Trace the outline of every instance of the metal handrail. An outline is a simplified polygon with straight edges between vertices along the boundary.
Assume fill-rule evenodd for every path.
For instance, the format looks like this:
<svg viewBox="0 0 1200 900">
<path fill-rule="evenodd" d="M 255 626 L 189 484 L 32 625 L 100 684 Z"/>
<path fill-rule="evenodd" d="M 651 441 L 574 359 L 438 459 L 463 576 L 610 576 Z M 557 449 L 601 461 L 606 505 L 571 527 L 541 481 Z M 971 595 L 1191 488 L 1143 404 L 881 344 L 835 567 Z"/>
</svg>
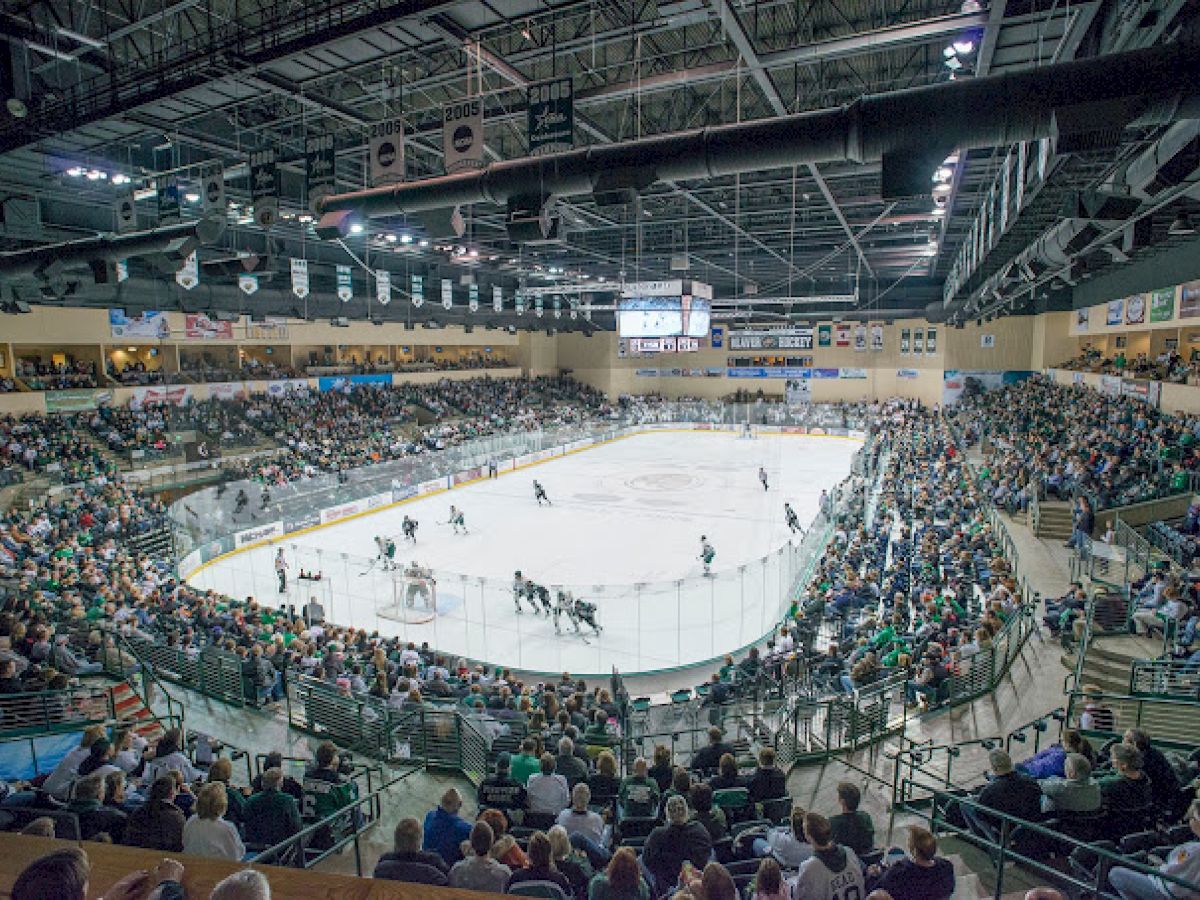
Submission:
<svg viewBox="0 0 1200 900">
<path fill-rule="evenodd" d="M 251 865 L 292 865 L 298 861 L 303 869 L 312 868 L 330 856 L 339 853 L 349 842 L 354 844 L 357 875 L 361 877 L 363 873 L 360 839 L 362 835 L 378 824 L 382 810 L 382 795 L 398 783 L 410 777 L 422 768 L 413 767 L 327 816 L 303 828 L 294 835 L 256 854 Z M 305 854 L 309 844 L 319 833 L 339 827 L 347 822 L 352 823 L 352 830 L 340 836 L 327 848 L 322 848 L 317 856 L 310 858 Z"/>
<path fill-rule="evenodd" d="M 1200 701 L 1200 665 L 1186 660 L 1164 659 L 1140 659 L 1132 661 L 1129 694 L 1134 697 L 1151 697 L 1180 700 Z"/>
<path fill-rule="evenodd" d="M 935 791 L 929 809 L 908 805 L 904 809 L 928 819 L 932 831 L 966 836 L 991 851 L 988 855 L 996 871 L 995 898 L 1004 895 L 1005 866 L 1009 862 L 1016 862 L 1045 874 L 1055 884 L 1069 884 L 1080 891 L 1097 896 L 1108 896 L 1106 884 L 1109 870 L 1116 865 L 1160 878 L 1165 882 L 1195 891 L 1200 887 L 1198 883 L 1164 873 L 1131 857 L 1092 843 L 1078 840 L 1045 823 L 1033 822 L 1000 812 L 984 805 L 972 797 L 946 791 Z M 1023 853 L 1013 847 L 1014 838 L 1019 832 L 1038 836 L 1042 843 L 1052 846 L 1069 847 L 1070 851 L 1085 850 L 1097 858 L 1093 879 L 1086 879 L 1043 860 Z M 955 807 L 971 809 L 985 814 L 990 820 L 999 822 L 999 841 L 991 840 L 962 827 L 950 814 Z"/>
<path fill-rule="evenodd" d="M 1113 735 L 1119 735 L 1129 728 L 1141 728 L 1152 732 L 1156 742 L 1169 742 L 1188 747 L 1200 746 L 1200 736 L 1196 734 L 1195 719 L 1197 704 L 1195 700 L 1185 700 L 1166 697 L 1145 697 L 1106 691 L 1090 692 L 1075 689 L 1068 691 L 1064 723 L 1086 734 L 1093 734 L 1107 738 Z M 1112 714 L 1114 727 L 1111 732 L 1097 729 L 1083 729 L 1081 721 L 1084 707 L 1089 699 L 1093 699 Z"/>
</svg>

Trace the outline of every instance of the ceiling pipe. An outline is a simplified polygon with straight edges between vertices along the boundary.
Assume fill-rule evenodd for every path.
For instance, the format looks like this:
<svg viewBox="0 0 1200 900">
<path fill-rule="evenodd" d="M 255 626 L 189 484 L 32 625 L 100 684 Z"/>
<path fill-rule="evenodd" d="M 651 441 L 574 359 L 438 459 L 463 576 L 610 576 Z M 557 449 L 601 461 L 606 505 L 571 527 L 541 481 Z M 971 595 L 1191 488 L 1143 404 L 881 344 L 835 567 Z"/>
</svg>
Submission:
<svg viewBox="0 0 1200 900">
<path fill-rule="evenodd" d="M 150 230 L 125 234 L 101 234 L 81 239 L 0 254 L 0 277 L 5 279 L 40 274 L 50 269 L 64 269 L 86 267 L 97 261 L 108 262 L 158 254 L 167 254 L 180 263 L 199 244 L 213 243 L 224 229 L 224 223 L 214 219 L 200 219 L 189 222 L 163 226 Z"/>
<path fill-rule="evenodd" d="M 1074 109 L 1073 122 L 1085 121 L 1104 115 L 1121 120 L 1103 122 L 1107 126 L 1167 124 L 1179 116 L 1182 102 L 1192 103 L 1200 80 L 1200 53 L 1190 40 L 1167 45 L 1011 73 L 947 82 L 868 96 L 841 107 L 724 126 L 668 134 L 612 145 L 599 145 L 558 154 L 496 162 L 483 169 L 326 197 L 321 206 L 323 215 L 318 232 L 324 239 L 343 235 L 356 217 L 379 217 L 482 203 L 505 204 L 512 198 L 581 196 L 593 193 L 601 179 L 620 172 L 635 177 L 642 188 L 657 181 L 713 178 L 808 163 L 873 162 L 888 157 L 903 160 L 940 159 L 952 150 L 1006 145 L 1054 135 L 1063 111 Z M 1102 110 L 1097 104 L 1119 101 Z"/>
</svg>

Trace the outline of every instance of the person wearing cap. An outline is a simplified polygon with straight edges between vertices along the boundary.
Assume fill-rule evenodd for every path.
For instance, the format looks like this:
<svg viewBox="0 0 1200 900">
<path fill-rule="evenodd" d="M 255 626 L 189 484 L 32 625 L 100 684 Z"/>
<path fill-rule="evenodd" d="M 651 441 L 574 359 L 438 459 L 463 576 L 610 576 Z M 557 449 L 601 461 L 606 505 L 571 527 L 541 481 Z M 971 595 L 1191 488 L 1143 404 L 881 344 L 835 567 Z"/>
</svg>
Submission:
<svg viewBox="0 0 1200 900">
<path fill-rule="evenodd" d="M 89 662 L 75 655 L 69 648 L 69 635 L 57 635 L 47 661 L 56 670 L 70 677 L 96 674 L 102 671 L 102 664 L 98 662 Z"/>
<path fill-rule="evenodd" d="M 484 779 L 479 786 L 477 794 L 479 809 L 495 808 L 503 811 L 511 823 L 513 819 L 512 811 L 525 811 L 528 801 L 526 789 L 523 785 L 511 777 L 511 755 L 507 752 L 501 752 L 496 759 L 494 774 Z"/>
</svg>

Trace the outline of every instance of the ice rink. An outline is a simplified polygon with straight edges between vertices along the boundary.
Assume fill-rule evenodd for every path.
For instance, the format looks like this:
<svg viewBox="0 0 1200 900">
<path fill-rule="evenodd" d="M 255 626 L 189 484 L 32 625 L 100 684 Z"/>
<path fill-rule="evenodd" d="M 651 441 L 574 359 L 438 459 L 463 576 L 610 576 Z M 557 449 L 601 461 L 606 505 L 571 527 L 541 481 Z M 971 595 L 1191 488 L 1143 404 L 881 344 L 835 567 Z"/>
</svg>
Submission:
<svg viewBox="0 0 1200 900">
<path fill-rule="evenodd" d="M 330 621 L 428 643 L 447 655 L 504 664 L 532 672 L 608 673 L 614 665 L 628 673 L 654 671 L 703 662 L 758 640 L 778 618 L 785 594 L 801 563 L 800 539 L 786 528 L 782 504 L 789 501 L 805 527 L 816 517 L 819 495 L 849 474 L 857 439 L 768 433 L 749 441 L 724 432 L 687 431 L 640 433 L 556 459 L 304 533 L 215 561 L 189 578 L 194 585 L 271 603 L 301 603 L 318 596 Z M 548 617 L 515 611 L 510 584 L 516 569 L 549 588 L 565 587 L 596 605 L 601 635 L 565 633 L 559 637 Z M 411 611 L 404 604 L 407 582 L 373 562 L 376 534 L 395 539 L 399 564 L 417 563 L 434 571 L 436 616 L 425 611 L 418 596 Z M 284 547 L 290 575 L 287 593 L 278 593 L 272 560 L 278 547 Z M 702 533 L 716 549 L 713 576 L 705 578 L 698 555 Z M 447 521 L 451 503 L 463 510 L 468 534 L 456 535 Z M 400 523 L 406 514 L 420 522 L 416 545 L 403 541 Z M 531 486 L 536 477 L 554 505 L 538 507 Z M 321 581 L 298 581 L 300 569 L 321 571 Z M 768 472 L 769 490 L 764 491 L 757 475 L 760 465 Z"/>
</svg>

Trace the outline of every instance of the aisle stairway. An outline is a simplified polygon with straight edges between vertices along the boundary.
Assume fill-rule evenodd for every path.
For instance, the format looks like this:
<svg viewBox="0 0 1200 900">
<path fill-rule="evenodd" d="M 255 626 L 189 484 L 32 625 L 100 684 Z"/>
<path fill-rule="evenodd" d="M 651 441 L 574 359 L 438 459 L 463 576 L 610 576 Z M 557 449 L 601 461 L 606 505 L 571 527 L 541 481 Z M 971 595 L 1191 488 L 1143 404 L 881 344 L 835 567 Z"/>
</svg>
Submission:
<svg viewBox="0 0 1200 900">
<path fill-rule="evenodd" d="M 128 682 L 123 681 L 111 688 L 112 702 L 118 720 L 124 723 L 133 723 L 133 731 L 152 744 L 162 736 L 164 729 L 140 696 L 132 689 Z"/>
<path fill-rule="evenodd" d="M 1060 539 L 1065 541 L 1072 534 L 1072 511 L 1070 502 L 1060 501 L 1041 501 L 1038 505 L 1038 514 L 1035 533 L 1037 537 L 1050 540 Z"/>
</svg>

